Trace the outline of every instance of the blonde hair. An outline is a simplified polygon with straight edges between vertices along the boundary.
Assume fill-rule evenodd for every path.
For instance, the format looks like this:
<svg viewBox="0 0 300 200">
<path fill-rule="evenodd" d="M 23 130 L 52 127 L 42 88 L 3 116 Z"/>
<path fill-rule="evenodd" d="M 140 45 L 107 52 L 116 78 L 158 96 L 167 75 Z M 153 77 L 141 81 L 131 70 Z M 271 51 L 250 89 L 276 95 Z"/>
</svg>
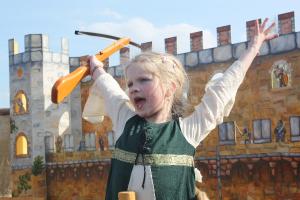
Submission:
<svg viewBox="0 0 300 200">
<path fill-rule="evenodd" d="M 159 78 L 160 81 L 166 85 L 173 83 L 175 84 L 176 88 L 173 99 L 171 110 L 172 118 L 176 118 L 185 115 L 186 108 L 188 104 L 187 103 L 187 99 L 185 95 L 188 91 L 188 77 L 183 66 L 179 60 L 174 56 L 170 54 L 164 53 L 149 52 L 145 52 L 140 54 L 133 58 L 129 64 L 125 68 L 125 77 L 128 68 L 133 65 L 137 66 Z"/>
</svg>

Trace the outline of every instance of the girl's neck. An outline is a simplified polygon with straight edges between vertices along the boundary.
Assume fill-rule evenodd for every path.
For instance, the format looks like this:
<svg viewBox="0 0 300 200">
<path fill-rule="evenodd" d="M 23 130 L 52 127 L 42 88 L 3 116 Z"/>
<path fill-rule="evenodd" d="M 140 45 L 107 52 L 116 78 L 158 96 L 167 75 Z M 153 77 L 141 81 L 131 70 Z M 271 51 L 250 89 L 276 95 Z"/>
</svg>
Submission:
<svg viewBox="0 0 300 200">
<path fill-rule="evenodd" d="M 163 123 L 167 122 L 171 120 L 171 117 L 162 117 L 164 116 L 154 117 L 155 116 L 151 117 L 145 118 L 146 121 L 159 124 L 159 123 Z"/>
<path fill-rule="evenodd" d="M 146 121 L 154 123 L 162 123 L 170 121 L 172 119 L 172 115 L 171 114 L 170 109 L 167 108 L 170 106 L 168 106 L 164 107 L 161 111 L 160 109 L 159 111 L 155 113 L 151 116 L 145 118 Z"/>
<path fill-rule="evenodd" d="M 148 121 L 154 123 L 164 123 L 169 121 L 173 118 L 172 117 L 171 111 L 173 99 L 169 97 L 164 99 L 164 106 L 159 110 L 151 116 L 144 118 Z"/>
</svg>

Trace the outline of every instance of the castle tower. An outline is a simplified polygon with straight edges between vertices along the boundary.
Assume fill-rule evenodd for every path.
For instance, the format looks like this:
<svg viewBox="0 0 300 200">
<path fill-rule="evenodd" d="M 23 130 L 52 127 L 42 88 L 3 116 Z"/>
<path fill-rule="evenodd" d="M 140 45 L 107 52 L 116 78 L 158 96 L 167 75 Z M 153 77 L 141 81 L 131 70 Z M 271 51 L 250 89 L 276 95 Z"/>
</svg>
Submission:
<svg viewBox="0 0 300 200">
<path fill-rule="evenodd" d="M 11 147 L 11 162 L 13 171 L 27 170 L 31 169 L 34 159 L 38 156 L 45 158 L 47 152 L 71 151 L 78 147 L 81 136 L 81 121 L 76 119 L 82 117 L 70 108 L 76 108 L 81 113 L 80 101 L 72 101 L 67 97 L 61 104 L 57 105 L 51 102 L 51 90 L 54 83 L 59 77 L 67 75 L 69 71 L 68 41 L 62 38 L 61 45 L 61 53 L 54 53 L 49 50 L 48 43 L 48 36 L 40 34 L 31 34 L 25 36 L 25 52 L 19 53 L 17 42 L 13 39 L 9 40 L 9 64 L 10 86 L 10 104 L 11 110 L 10 114 L 12 122 Z M 76 121 L 72 127 L 71 119 Z M 37 194 L 40 196 L 46 195 L 45 194 Z"/>
</svg>

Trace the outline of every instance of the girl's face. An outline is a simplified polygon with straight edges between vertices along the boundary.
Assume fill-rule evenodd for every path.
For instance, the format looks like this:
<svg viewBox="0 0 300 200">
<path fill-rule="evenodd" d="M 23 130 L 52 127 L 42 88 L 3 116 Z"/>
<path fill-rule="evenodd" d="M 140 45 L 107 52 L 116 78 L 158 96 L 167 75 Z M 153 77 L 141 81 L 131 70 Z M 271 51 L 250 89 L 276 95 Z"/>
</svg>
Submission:
<svg viewBox="0 0 300 200">
<path fill-rule="evenodd" d="M 129 91 L 129 97 L 131 101 L 135 108 L 137 114 L 142 117 L 149 121 L 156 122 L 163 122 L 167 121 L 170 113 L 170 107 L 168 101 L 166 97 L 166 91 L 161 82 L 158 78 L 151 73 L 146 71 L 138 66 L 133 65 L 127 68 L 127 84 Z"/>
</svg>

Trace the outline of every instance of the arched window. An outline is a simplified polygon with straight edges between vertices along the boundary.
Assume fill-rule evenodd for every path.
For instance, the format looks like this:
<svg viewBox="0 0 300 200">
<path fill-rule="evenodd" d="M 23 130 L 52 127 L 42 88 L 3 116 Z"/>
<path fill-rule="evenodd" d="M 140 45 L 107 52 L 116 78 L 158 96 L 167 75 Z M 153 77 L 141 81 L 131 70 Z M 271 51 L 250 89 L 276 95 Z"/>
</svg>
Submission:
<svg viewBox="0 0 300 200">
<path fill-rule="evenodd" d="M 235 126 L 234 122 L 230 121 L 232 122 L 224 122 L 218 126 L 219 128 L 219 143 L 222 144 L 226 145 L 227 144 L 235 144 L 236 136 Z"/>
<path fill-rule="evenodd" d="M 21 133 L 17 136 L 16 141 L 16 156 L 18 157 L 20 157 L 18 156 L 23 157 L 28 155 L 28 142 L 26 137 L 24 133 Z"/>
<path fill-rule="evenodd" d="M 90 132 L 92 133 L 85 133 L 85 146 L 86 150 L 90 151 L 94 151 L 96 148 L 96 133 L 94 132 Z"/>
<path fill-rule="evenodd" d="M 28 100 L 26 95 L 24 91 L 20 90 L 21 91 L 18 91 L 14 98 L 13 104 L 14 112 L 15 114 L 19 115 L 24 114 L 28 112 Z"/>
<path fill-rule="evenodd" d="M 64 149 L 66 152 L 70 152 L 74 150 L 74 139 L 73 135 L 69 134 L 65 134 L 67 135 L 64 135 L 64 139 L 63 143 L 64 145 Z"/>
<path fill-rule="evenodd" d="M 114 136 L 112 135 L 114 135 L 112 131 L 111 131 L 107 133 L 108 141 L 108 148 L 110 149 L 114 149 Z"/>
<path fill-rule="evenodd" d="M 291 64 L 287 63 L 288 62 L 284 60 L 280 60 L 275 62 L 274 63 L 272 66 L 271 76 L 272 84 L 272 88 L 282 88 L 286 87 L 291 86 Z"/>
<path fill-rule="evenodd" d="M 51 132 L 49 136 L 48 134 L 45 138 L 45 149 L 46 153 L 53 153 L 54 151 L 54 137 Z"/>
</svg>

